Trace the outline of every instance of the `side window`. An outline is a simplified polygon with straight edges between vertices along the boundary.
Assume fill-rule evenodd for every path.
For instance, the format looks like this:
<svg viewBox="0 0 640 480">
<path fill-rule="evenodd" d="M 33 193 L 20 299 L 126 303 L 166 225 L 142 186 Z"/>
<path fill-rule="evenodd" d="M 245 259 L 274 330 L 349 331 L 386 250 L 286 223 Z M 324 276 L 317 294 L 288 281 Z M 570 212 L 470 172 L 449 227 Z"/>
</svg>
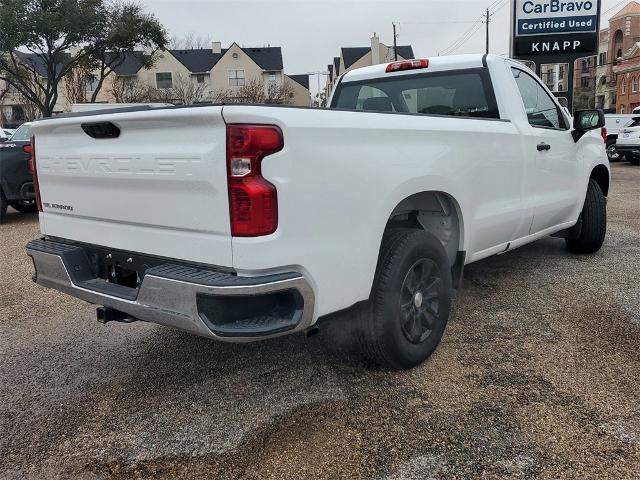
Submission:
<svg viewBox="0 0 640 480">
<path fill-rule="evenodd" d="M 512 68 L 512 73 L 514 77 L 523 101 L 528 120 L 531 125 L 535 127 L 541 127 L 561 129 L 565 129 L 565 123 L 557 105 L 550 96 L 532 76 L 525 72 L 516 68 Z"/>
</svg>

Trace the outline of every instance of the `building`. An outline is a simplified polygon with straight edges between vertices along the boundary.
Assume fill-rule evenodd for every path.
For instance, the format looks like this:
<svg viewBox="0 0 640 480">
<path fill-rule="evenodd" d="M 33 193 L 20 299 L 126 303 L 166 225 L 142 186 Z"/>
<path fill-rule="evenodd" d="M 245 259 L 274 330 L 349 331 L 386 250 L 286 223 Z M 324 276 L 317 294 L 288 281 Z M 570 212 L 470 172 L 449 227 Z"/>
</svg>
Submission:
<svg viewBox="0 0 640 480">
<path fill-rule="evenodd" d="M 596 70 L 598 63 L 598 55 L 584 57 L 579 59 L 574 62 L 574 83 L 573 87 L 574 91 L 573 106 L 574 109 L 585 109 L 594 107 L 596 99 Z"/>
<path fill-rule="evenodd" d="M 191 85 L 195 85 L 199 93 L 195 99 L 178 98 L 170 99 L 175 103 L 197 103 L 213 101 L 237 101 L 242 89 L 255 82 L 264 89 L 265 101 L 269 102 L 273 88 L 287 84 L 287 98 L 276 103 L 287 103 L 300 106 L 310 106 L 309 80 L 307 75 L 288 75 L 284 73 L 281 47 L 241 47 L 234 42 L 228 49 L 223 49 L 220 42 L 213 42 L 211 49 L 167 50 L 160 53 L 152 69 L 145 69 L 140 59 L 140 52 L 131 54 L 125 61 L 114 69 L 117 78 L 128 78 L 150 86 L 158 90 L 173 90 L 178 93 L 185 90 L 195 91 Z"/>
<path fill-rule="evenodd" d="M 611 76 L 609 66 L 609 27 L 600 31 L 598 56 L 597 57 L 597 64 L 595 74 L 595 107 L 603 109 L 607 111 L 615 111 L 616 97 L 616 83 Z"/>
<path fill-rule="evenodd" d="M 608 52 L 610 60 L 609 65 L 609 76 L 616 85 L 615 103 L 616 113 L 631 113 L 634 108 L 640 105 L 640 90 L 639 86 L 640 72 L 640 4 L 636 2 L 631 2 L 609 20 L 610 39 Z"/>
<path fill-rule="evenodd" d="M 97 98 L 96 102 L 135 102 L 140 100 L 132 97 L 134 89 L 150 91 L 157 96 L 155 100 L 181 104 L 229 101 L 248 101 L 262 103 L 284 103 L 308 107 L 310 103 L 309 80 L 308 75 L 288 75 L 284 73 L 282 52 L 280 47 L 242 47 L 235 43 L 223 49 L 220 42 L 213 42 L 210 49 L 166 50 L 156 54 L 153 67 L 146 69 L 143 63 L 143 52 L 131 52 L 113 64 L 113 74 L 108 77 Z M 10 123 L 30 119 L 21 96 L 8 93 L 0 103 L 0 108 L 6 122 Z M 56 109 L 56 113 L 68 110 L 70 102 L 65 98 L 64 84 L 59 87 L 59 99 Z M 93 92 L 97 84 L 97 75 L 92 75 L 86 85 L 88 95 Z M 252 93 L 251 97 L 243 98 L 248 92 Z"/>
<path fill-rule="evenodd" d="M 397 53 L 397 60 L 405 60 L 415 58 L 413 50 L 411 46 L 397 46 L 395 53 L 394 47 L 390 47 L 380 42 L 379 38 L 375 33 L 371 40 L 370 46 L 364 47 L 345 47 L 341 48 L 340 57 L 334 57 L 333 62 L 327 66 L 329 74 L 325 89 L 325 93 L 328 98 L 338 78 L 343 74 L 354 69 L 394 61 Z"/>
</svg>

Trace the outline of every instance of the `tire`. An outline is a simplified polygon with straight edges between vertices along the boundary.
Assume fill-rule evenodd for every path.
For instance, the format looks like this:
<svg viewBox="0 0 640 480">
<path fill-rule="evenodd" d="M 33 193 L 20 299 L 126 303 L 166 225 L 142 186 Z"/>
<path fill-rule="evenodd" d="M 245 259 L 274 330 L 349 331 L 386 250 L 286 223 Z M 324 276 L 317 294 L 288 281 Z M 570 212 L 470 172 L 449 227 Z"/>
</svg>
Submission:
<svg viewBox="0 0 640 480">
<path fill-rule="evenodd" d="M 6 219 L 7 210 L 8 206 L 8 202 L 2 190 L 0 188 L 0 224 L 4 223 Z"/>
<path fill-rule="evenodd" d="M 632 165 L 636 165 L 636 166 L 640 165 L 640 155 L 634 155 L 629 157 L 629 161 Z"/>
<path fill-rule="evenodd" d="M 615 150 L 616 140 L 607 141 L 606 148 L 607 155 L 609 162 L 619 162 L 624 160 L 625 155 Z"/>
<path fill-rule="evenodd" d="M 37 212 L 37 206 L 34 200 L 23 200 L 19 201 L 8 202 L 12 208 L 21 213 L 33 213 Z"/>
<path fill-rule="evenodd" d="M 574 253 L 585 254 L 590 254 L 599 251 L 604 241 L 606 234 L 607 215 L 606 206 L 606 200 L 599 185 L 594 179 L 590 179 L 589 182 L 584 206 L 580 217 L 582 221 L 582 226 L 580 234 L 577 238 L 567 238 L 566 242 L 568 250 Z"/>
<path fill-rule="evenodd" d="M 420 364 L 434 352 L 440 342 L 450 314 L 452 291 L 451 269 L 448 257 L 441 243 L 432 235 L 420 229 L 391 229 L 384 235 L 372 292 L 369 303 L 362 309 L 360 323 L 357 334 L 360 349 L 366 358 L 375 364 L 384 368 L 398 370 L 411 368 Z"/>
</svg>

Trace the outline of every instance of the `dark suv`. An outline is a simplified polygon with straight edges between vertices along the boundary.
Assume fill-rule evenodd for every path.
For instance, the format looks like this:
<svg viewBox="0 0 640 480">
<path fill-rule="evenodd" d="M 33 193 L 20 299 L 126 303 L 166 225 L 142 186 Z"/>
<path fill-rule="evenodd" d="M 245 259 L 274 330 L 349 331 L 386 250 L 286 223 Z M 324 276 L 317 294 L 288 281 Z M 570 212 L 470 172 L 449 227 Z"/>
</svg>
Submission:
<svg viewBox="0 0 640 480">
<path fill-rule="evenodd" d="M 31 123 L 26 123 L 19 127 L 9 140 L 0 144 L 0 223 L 4 223 L 8 206 L 12 207 L 16 210 L 23 213 L 37 212 L 32 176 L 28 167 L 29 154 L 28 149 L 31 138 Z"/>
</svg>

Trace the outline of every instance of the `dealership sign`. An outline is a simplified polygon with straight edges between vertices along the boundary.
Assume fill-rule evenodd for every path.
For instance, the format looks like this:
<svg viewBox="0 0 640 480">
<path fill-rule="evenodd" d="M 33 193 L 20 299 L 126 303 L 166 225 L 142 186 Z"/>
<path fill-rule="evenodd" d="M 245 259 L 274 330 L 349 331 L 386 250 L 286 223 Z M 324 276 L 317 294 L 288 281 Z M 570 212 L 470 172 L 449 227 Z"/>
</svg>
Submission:
<svg viewBox="0 0 640 480">
<path fill-rule="evenodd" d="M 578 0 L 574 1 L 548 0 L 514 0 L 514 52 L 516 56 L 525 56 L 564 54 L 591 54 L 597 51 L 600 4 L 599 0 Z"/>
</svg>

